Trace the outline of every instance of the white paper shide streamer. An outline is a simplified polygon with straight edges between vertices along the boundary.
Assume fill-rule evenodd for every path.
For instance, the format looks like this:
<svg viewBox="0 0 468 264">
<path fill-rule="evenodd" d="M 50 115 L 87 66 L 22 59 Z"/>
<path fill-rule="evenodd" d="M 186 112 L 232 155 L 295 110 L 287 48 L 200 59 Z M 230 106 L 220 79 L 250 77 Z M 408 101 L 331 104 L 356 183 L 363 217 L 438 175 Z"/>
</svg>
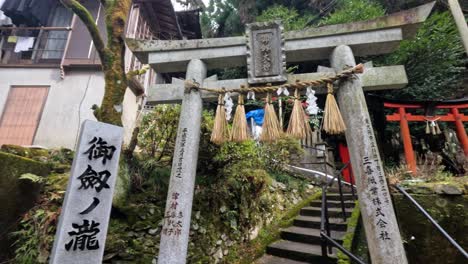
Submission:
<svg viewBox="0 0 468 264">
<path fill-rule="evenodd" d="M 290 94 L 287 88 L 285 87 L 280 87 L 277 91 L 277 95 L 280 96 L 282 94 L 286 96 L 290 96 L 288 95 Z"/>
<path fill-rule="evenodd" d="M 318 106 L 317 105 L 317 98 L 315 95 L 315 89 L 314 91 L 311 87 L 307 87 L 307 91 L 306 93 L 307 99 L 306 101 L 308 106 L 306 109 L 307 114 L 312 115 L 317 115 L 319 110 Z"/>
<path fill-rule="evenodd" d="M 224 103 L 226 114 L 226 119 L 229 121 L 231 119 L 232 115 L 231 115 L 234 104 L 232 98 L 231 99 L 231 95 L 229 92 L 225 94 L 224 99 Z"/>
<path fill-rule="evenodd" d="M 255 98 L 255 92 L 253 91 L 249 91 L 247 94 L 247 99 L 250 100 L 255 100 L 253 101 L 257 100 Z"/>
</svg>

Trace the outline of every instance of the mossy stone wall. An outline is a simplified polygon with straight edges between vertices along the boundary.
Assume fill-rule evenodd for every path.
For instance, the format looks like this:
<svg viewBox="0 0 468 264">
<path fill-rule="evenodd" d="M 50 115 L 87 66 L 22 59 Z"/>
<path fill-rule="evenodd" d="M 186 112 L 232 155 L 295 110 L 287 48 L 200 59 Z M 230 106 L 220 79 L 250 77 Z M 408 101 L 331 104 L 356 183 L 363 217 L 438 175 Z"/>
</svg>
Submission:
<svg viewBox="0 0 468 264">
<path fill-rule="evenodd" d="M 408 258 L 410 264 L 429 263 L 459 264 L 466 263 L 466 259 L 457 250 L 428 220 L 416 207 L 400 194 L 394 194 L 393 198 L 401 233 L 404 240 Z M 450 235 L 464 248 L 468 248 L 468 237 L 465 233 L 468 228 L 468 215 L 467 210 L 468 200 L 468 196 L 420 195 L 412 195 L 445 230 Z"/>
<path fill-rule="evenodd" d="M 33 207 L 38 197 L 40 189 L 40 185 L 27 180 L 20 180 L 19 178 L 22 174 L 29 173 L 41 176 L 45 176 L 49 174 L 50 168 L 47 164 L 19 156 L 2 152 L 0 152 L 0 262 L 10 256 L 12 252 L 11 245 L 12 242 L 7 234 L 15 229 L 15 224 L 23 213 Z"/>
<path fill-rule="evenodd" d="M 429 264 L 464 264 L 466 261 L 463 256 L 429 221 L 416 207 L 401 194 L 392 194 L 395 209 L 409 264 L 418 264 L 422 263 Z M 468 228 L 468 214 L 466 209 L 468 205 L 468 195 L 456 195 L 419 194 L 411 194 L 417 201 L 446 231 L 450 235 L 464 248 L 468 248 L 468 237 L 465 233 Z M 370 262 L 365 232 L 360 218 L 353 241 L 352 252 L 368 264 Z"/>
</svg>

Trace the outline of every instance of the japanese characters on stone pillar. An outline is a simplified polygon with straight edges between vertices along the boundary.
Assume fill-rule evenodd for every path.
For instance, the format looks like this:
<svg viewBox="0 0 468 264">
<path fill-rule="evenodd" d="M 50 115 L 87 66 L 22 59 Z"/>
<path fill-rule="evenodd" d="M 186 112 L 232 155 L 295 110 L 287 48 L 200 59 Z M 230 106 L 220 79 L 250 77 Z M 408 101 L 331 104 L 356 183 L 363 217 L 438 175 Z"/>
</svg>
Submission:
<svg viewBox="0 0 468 264">
<path fill-rule="evenodd" d="M 284 44 L 283 27 L 281 21 L 275 21 L 271 22 L 264 22 L 249 24 L 246 27 L 246 34 L 248 79 L 248 84 L 261 84 L 287 81 L 286 68 L 286 58 Z"/>
<path fill-rule="evenodd" d="M 50 260 L 50 264 L 102 263 L 115 183 L 117 178 L 119 159 L 123 137 L 123 129 L 118 126 L 87 120 L 82 125 L 79 142 L 76 151 L 58 225 Z"/>
<path fill-rule="evenodd" d="M 347 126 L 346 137 L 350 153 L 353 172 L 356 177 L 356 184 L 358 192 L 360 209 L 368 243 L 372 263 L 387 264 L 405 264 L 407 261 L 403 245 L 385 176 L 367 106 L 362 88 L 362 84 L 359 76 L 339 82 L 338 99 L 343 118 Z M 331 56 L 331 64 L 336 71 L 340 71 L 347 67 L 351 67 L 356 65 L 353 53 L 349 46 L 342 45 L 335 48 Z"/>
<path fill-rule="evenodd" d="M 190 228 L 190 222 L 194 191 L 199 148 L 200 132 L 202 113 L 202 100 L 200 92 L 195 89 L 188 89 L 184 91 L 181 111 L 172 166 L 163 224 L 161 234 L 161 239 L 158 259 L 158 263 L 163 264 L 182 264 L 186 263 Z M 206 75 L 207 70 L 205 64 L 200 60 L 193 60 L 189 62 L 187 69 L 187 79 L 202 83 Z"/>
</svg>

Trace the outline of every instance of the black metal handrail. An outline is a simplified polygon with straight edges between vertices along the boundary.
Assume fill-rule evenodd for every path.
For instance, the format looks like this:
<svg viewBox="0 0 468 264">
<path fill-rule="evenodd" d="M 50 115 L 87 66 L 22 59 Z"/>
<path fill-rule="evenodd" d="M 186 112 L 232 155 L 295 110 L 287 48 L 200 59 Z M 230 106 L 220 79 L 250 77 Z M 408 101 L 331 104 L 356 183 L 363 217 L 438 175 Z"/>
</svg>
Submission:
<svg viewBox="0 0 468 264">
<path fill-rule="evenodd" d="M 342 252 L 350 258 L 357 263 L 362 264 L 367 264 L 347 250 L 340 244 L 334 240 L 329 236 L 326 234 L 322 232 L 321 231 L 321 236 L 327 240 L 329 242 L 335 247 L 342 251 Z"/>
<path fill-rule="evenodd" d="M 397 190 L 399 191 L 416 206 L 417 209 L 422 212 L 425 217 L 435 226 L 450 243 L 458 249 L 458 251 L 462 253 L 467 260 L 468 258 L 468 254 L 451 236 L 439 225 L 423 207 L 409 194 L 400 186 L 398 185 L 394 185 Z"/>
<path fill-rule="evenodd" d="M 335 180 L 336 178 L 338 182 L 338 187 L 340 198 L 341 207 L 343 220 L 346 221 L 346 214 L 344 200 L 342 188 L 341 174 L 345 168 L 346 169 L 349 166 L 350 162 L 346 163 L 334 177 L 326 184 L 325 194 L 329 186 L 330 187 L 331 187 Z M 351 185 L 351 189 L 354 189 L 354 186 Z"/>
<path fill-rule="evenodd" d="M 331 238 L 330 226 L 329 219 L 328 211 L 327 190 L 335 181 L 335 178 L 338 182 L 338 187 L 340 198 L 341 204 L 341 208 L 344 221 L 347 220 L 342 189 L 342 185 L 341 176 L 342 171 L 348 167 L 350 163 L 348 161 L 340 170 L 331 180 L 322 185 L 321 214 L 321 224 L 320 228 L 322 257 L 322 263 L 328 263 L 328 254 L 332 254 L 332 247 L 336 247 L 349 257 L 354 261 L 360 264 L 365 264 L 364 262 L 343 247 L 337 242 Z M 354 192 L 354 186 L 352 183 L 351 188 Z M 355 197 L 353 192 L 353 199 Z"/>
</svg>

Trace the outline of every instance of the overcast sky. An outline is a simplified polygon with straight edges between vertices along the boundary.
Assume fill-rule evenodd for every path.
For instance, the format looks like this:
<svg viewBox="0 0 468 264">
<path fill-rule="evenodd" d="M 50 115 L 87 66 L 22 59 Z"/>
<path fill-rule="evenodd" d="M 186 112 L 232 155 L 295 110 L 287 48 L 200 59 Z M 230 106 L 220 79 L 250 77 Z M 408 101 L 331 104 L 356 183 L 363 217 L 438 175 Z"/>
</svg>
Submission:
<svg viewBox="0 0 468 264">
<path fill-rule="evenodd" d="M 175 1 L 177 0 L 171 0 L 175 9 L 175 11 L 179 11 L 184 9 L 183 8 L 180 4 Z M 208 6 L 209 2 L 209 0 L 201 0 L 204 2 L 205 6 Z"/>
</svg>

